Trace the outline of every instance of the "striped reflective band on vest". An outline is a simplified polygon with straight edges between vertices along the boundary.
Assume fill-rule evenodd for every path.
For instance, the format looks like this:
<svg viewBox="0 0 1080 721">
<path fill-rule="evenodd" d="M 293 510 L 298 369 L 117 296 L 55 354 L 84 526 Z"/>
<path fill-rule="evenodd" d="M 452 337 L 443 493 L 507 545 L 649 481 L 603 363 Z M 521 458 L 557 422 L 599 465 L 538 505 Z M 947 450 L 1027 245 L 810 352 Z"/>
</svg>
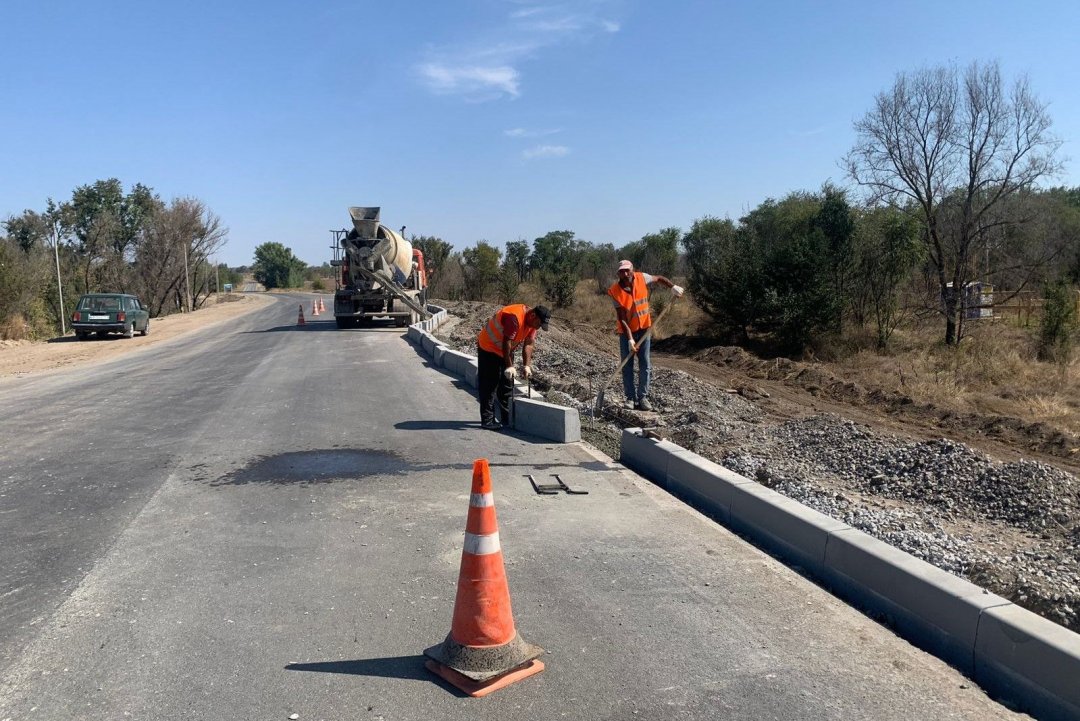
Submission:
<svg viewBox="0 0 1080 721">
<path fill-rule="evenodd" d="M 501 316 L 506 313 L 514 315 L 518 321 L 518 333 L 511 341 L 511 352 L 525 340 L 531 330 L 525 323 L 525 316 L 528 308 L 524 304 L 508 305 L 495 313 L 478 336 L 478 345 L 483 349 L 501 356 L 504 337 Z"/>
<path fill-rule="evenodd" d="M 628 324 L 632 332 L 636 332 L 646 329 L 651 326 L 651 320 L 648 302 L 648 286 L 645 282 L 644 275 L 640 272 L 634 272 L 632 278 L 631 292 L 625 291 L 617 281 L 608 289 L 608 293 L 628 315 Z M 618 320 L 616 330 L 618 334 L 623 334 L 624 330 Z"/>
<path fill-rule="evenodd" d="M 498 531 L 491 534 L 478 535 L 466 532 L 464 540 L 464 552 L 474 555 L 488 555 L 502 551 Z"/>
</svg>

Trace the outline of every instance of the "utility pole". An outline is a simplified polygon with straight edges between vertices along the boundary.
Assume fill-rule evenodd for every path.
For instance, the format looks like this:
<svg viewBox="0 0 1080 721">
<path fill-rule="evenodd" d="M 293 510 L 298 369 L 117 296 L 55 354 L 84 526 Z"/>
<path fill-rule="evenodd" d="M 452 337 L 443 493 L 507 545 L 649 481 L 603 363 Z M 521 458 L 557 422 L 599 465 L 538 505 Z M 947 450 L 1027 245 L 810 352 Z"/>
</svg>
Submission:
<svg viewBox="0 0 1080 721">
<path fill-rule="evenodd" d="M 191 312 L 191 293 L 188 264 L 188 250 L 187 243 L 185 240 L 183 249 L 184 251 L 185 299 L 185 312 Z"/>
<path fill-rule="evenodd" d="M 49 225 L 54 247 L 54 255 L 56 267 L 62 336 L 66 335 L 66 312 L 65 312 L 60 268 L 58 251 L 59 239 L 59 211 L 50 197 L 47 206 L 47 213 L 49 217 Z"/>
<path fill-rule="evenodd" d="M 58 252 L 59 234 L 54 223 L 52 226 L 52 232 L 54 244 L 54 254 L 57 276 L 58 290 L 62 336 L 66 334 L 66 315 L 63 296 L 62 285 Z"/>
<path fill-rule="evenodd" d="M 215 295 L 220 297 L 220 286 L 219 263 L 215 257 L 214 265 L 215 271 Z"/>
</svg>

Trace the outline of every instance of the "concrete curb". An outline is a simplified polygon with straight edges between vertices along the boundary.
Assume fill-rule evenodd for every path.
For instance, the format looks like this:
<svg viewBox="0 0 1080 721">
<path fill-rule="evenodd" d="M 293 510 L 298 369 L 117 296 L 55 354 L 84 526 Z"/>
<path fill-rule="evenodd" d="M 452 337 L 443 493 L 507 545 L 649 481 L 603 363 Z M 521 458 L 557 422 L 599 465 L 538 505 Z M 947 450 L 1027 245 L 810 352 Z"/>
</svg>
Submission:
<svg viewBox="0 0 1080 721">
<path fill-rule="evenodd" d="M 560 443 L 571 443 L 580 441 L 580 418 L 577 410 L 545 402 L 541 394 L 533 390 L 531 399 L 524 396 L 522 384 L 515 384 L 512 416 L 514 429 L 530 435 Z M 433 364 L 461 377 L 472 389 L 477 387 L 478 364 L 476 357 L 447 348 L 430 332 L 436 330 L 448 317 L 447 310 L 428 304 L 428 310 L 434 312 L 431 318 L 408 327 L 407 338 L 432 358 Z"/>
<path fill-rule="evenodd" d="M 769 550 L 805 568 L 838 595 L 891 625 L 903 638 L 956 666 L 991 693 L 1040 718 L 1054 721 L 1080 718 L 1080 636 L 981 588 L 747 479 L 670 442 L 645 436 L 638 427 L 623 431 L 620 462 Z"/>
</svg>

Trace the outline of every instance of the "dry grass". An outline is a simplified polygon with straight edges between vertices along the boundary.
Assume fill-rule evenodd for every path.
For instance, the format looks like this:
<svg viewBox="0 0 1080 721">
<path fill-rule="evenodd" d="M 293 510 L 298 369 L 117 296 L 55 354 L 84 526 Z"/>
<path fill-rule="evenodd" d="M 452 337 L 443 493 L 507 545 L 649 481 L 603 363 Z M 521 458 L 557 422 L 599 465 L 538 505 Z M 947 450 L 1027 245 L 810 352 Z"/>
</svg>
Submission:
<svg viewBox="0 0 1080 721">
<path fill-rule="evenodd" d="M 29 327 L 26 323 L 21 314 L 13 314 L 5 318 L 0 327 L 0 339 L 11 340 L 23 340 L 29 338 Z"/>
<path fill-rule="evenodd" d="M 897 333 L 891 353 L 885 356 L 866 349 L 832 365 L 835 373 L 867 387 L 894 390 L 908 396 L 918 403 L 929 403 L 940 408 L 964 412 L 1016 417 L 1031 422 L 1044 422 L 1075 432 L 1080 431 L 1080 366 L 1074 363 L 1064 365 L 1040 362 L 1036 358 L 1032 331 L 1009 323 L 984 323 L 971 328 L 959 346 L 947 347 L 942 343 L 944 327 L 939 320 L 905 328 Z"/>
<path fill-rule="evenodd" d="M 555 316 L 579 323 L 584 323 L 602 327 L 609 326 L 613 332 L 616 316 L 611 298 L 605 292 L 599 293 L 594 280 L 580 281 L 575 290 L 574 303 L 571 307 L 556 310 Z M 681 334 L 692 335 L 700 334 L 710 320 L 688 297 L 684 297 L 669 310 L 654 331 L 654 338 L 659 339 Z M 651 299 L 652 315 L 655 320 L 670 301 L 670 293 L 657 285 Z M 521 302 L 531 305 L 545 302 L 539 288 L 526 282 L 519 289 Z"/>
</svg>

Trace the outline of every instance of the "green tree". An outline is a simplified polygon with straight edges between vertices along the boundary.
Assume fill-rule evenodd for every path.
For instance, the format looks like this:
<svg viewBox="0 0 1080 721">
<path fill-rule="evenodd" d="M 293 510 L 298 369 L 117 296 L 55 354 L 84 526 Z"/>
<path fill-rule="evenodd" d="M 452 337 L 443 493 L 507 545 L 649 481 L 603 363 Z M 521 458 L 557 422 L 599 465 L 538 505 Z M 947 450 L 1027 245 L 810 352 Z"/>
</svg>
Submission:
<svg viewBox="0 0 1080 721">
<path fill-rule="evenodd" d="M 844 307 L 844 283 L 851 274 L 851 251 L 854 222 L 843 194 L 826 186 L 820 194 L 792 193 L 779 202 L 769 199 L 742 218 L 737 226 L 730 221 L 708 217 L 696 222 L 683 239 L 689 272 L 689 285 L 696 303 L 716 321 L 719 332 L 747 339 L 751 329 L 769 333 L 778 346 L 790 352 L 801 352 L 814 336 L 839 329 Z"/>
<path fill-rule="evenodd" d="M 498 273 L 495 284 L 498 299 L 504 306 L 513 303 L 517 300 L 518 290 L 520 285 L 517 272 L 503 260 L 504 262 Z"/>
<path fill-rule="evenodd" d="M 517 282 L 521 283 L 527 280 L 530 266 L 530 250 L 527 242 L 523 240 L 506 242 L 504 265 L 513 270 L 517 277 Z"/>
<path fill-rule="evenodd" d="M 498 281 L 500 270 L 501 251 L 482 239 L 474 248 L 468 248 L 462 251 L 462 255 L 466 300 L 484 300 L 492 288 Z"/>
<path fill-rule="evenodd" d="M 850 296 L 857 323 L 863 324 L 870 315 L 875 323 L 877 348 L 885 350 L 894 331 L 902 318 L 899 293 L 902 284 L 910 278 L 916 266 L 923 258 L 917 218 L 912 214 L 894 208 L 879 207 L 869 209 L 860 215 L 856 224 L 853 267 L 857 270 Z"/>
<path fill-rule="evenodd" d="M 1007 90 L 997 63 L 974 63 L 962 72 L 953 64 L 899 74 L 891 89 L 876 96 L 874 107 L 854 125 L 859 139 L 845 159 L 849 176 L 868 190 L 870 202 L 882 201 L 899 206 L 909 203 L 920 212 L 928 258 L 935 273 L 945 324 L 945 343 L 956 344 L 963 334 L 961 293 L 975 270 L 973 255 L 981 241 L 1007 226 L 1025 223 L 1025 213 L 1005 213 L 1011 202 L 1042 179 L 1058 174 L 1062 164 L 1054 158 L 1061 142 L 1050 133 L 1051 120 L 1045 104 L 1036 98 L 1026 78 L 1021 77 Z"/>
<path fill-rule="evenodd" d="M 452 251 L 451 244 L 437 237 L 431 236 L 417 236 L 413 235 L 410 241 L 413 247 L 420 250 L 424 259 L 424 263 L 429 285 L 437 281 Z"/>
<path fill-rule="evenodd" d="M 576 239 L 572 231 L 552 231 L 543 236 L 534 240 L 530 266 L 534 270 L 544 296 L 556 308 L 570 307 L 573 303 L 573 295 L 577 280 L 580 278 L 580 260 L 588 244 Z"/>
<path fill-rule="evenodd" d="M 1038 345 L 1038 356 L 1040 360 L 1067 363 L 1070 359 L 1077 324 L 1076 319 L 1076 292 L 1063 280 L 1054 280 L 1043 287 L 1044 303 Z"/>
<path fill-rule="evenodd" d="M 150 188 L 138 183 L 125 195 L 121 182 L 116 177 L 77 187 L 73 192 L 71 200 L 61 207 L 65 215 L 65 224 L 73 233 L 81 267 L 80 279 L 83 291 L 95 290 L 102 286 L 117 290 L 127 290 L 131 280 L 129 269 L 146 222 L 163 204 Z"/>
<path fill-rule="evenodd" d="M 737 226 L 730 220 L 707 216 L 696 221 L 682 240 L 685 249 L 689 274 L 688 287 L 696 304 L 714 320 L 716 331 L 722 336 L 746 340 L 750 329 L 757 321 L 763 302 L 765 286 L 758 238 L 745 227 Z"/>
<path fill-rule="evenodd" d="M 674 274 L 678 260 L 678 245 L 681 239 L 681 229 L 674 227 L 668 227 L 657 232 L 645 235 L 639 240 L 629 244 L 620 249 L 619 253 L 621 257 L 631 260 L 634 264 L 635 268 L 651 274 L 670 276 Z"/>
<path fill-rule="evenodd" d="M 615 280 L 617 265 L 619 257 L 612 243 L 605 243 L 600 245 L 588 247 L 582 254 L 581 267 L 584 276 L 593 280 L 596 284 L 596 290 L 598 294 L 603 295 Z"/>
<path fill-rule="evenodd" d="M 253 272 L 254 278 L 268 288 L 293 288 L 302 285 L 303 274 L 306 264 L 294 255 L 290 248 L 276 242 L 267 242 L 258 246 L 255 250 Z"/>
<path fill-rule="evenodd" d="M 226 263 L 219 263 L 217 269 L 218 276 L 223 289 L 226 284 L 232 285 L 234 292 L 241 289 L 244 281 L 242 272 L 238 269 L 229 268 Z"/>
</svg>

